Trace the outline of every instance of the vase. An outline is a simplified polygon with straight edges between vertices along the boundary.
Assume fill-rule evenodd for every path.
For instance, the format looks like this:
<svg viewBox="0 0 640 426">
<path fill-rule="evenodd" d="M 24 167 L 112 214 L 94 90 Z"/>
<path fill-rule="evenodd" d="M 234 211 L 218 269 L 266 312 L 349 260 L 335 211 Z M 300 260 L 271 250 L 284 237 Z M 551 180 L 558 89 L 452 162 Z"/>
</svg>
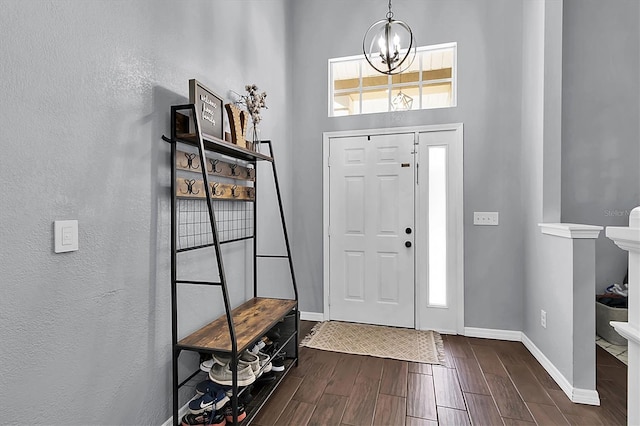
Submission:
<svg viewBox="0 0 640 426">
<path fill-rule="evenodd" d="M 248 139 L 251 143 L 251 149 L 256 152 L 260 152 L 260 130 L 257 124 L 253 124 L 250 128 L 248 133 Z"/>
</svg>

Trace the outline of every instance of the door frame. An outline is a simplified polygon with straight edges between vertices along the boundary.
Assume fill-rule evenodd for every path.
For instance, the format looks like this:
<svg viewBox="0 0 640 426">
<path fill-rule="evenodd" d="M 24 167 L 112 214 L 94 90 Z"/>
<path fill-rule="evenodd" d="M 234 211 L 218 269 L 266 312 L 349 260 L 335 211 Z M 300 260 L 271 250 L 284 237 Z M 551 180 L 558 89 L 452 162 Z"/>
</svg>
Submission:
<svg viewBox="0 0 640 426">
<path fill-rule="evenodd" d="M 323 251 L 323 319 L 328 321 L 330 317 L 329 292 L 330 287 L 329 224 L 329 190 L 329 147 L 330 139 L 334 138 L 409 133 L 414 133 L 414 146 L 418 147 L 419 133 L 446 131 L 455 131 L 457 135 L 455 155 L 452 159 L 451 168 L 453 175 L 454 190 L 451 194 L 456 208 L 453 214 L 455 222 L 455 261 L 457 273 L 455 278 L 458 302 L 455 329 L 458 334 L 464 334 L 464 232 L 463 217 L 464 213 L 463 196 L 463 123 L 458 123 L 386 128 L 323 132 Z M 420 298 L 416 296 L 414 309 L 415 315 L 415 329 L 422 329 L 421 324 L 418 305 Z M 417 262 L 414 262 L 414 282 L 417 282 Z M 417 226 L 418 215 L 416 210 L 415 214 Z M 443 332 L 450 332 L 453 330 L 443 330 Z M 421 291 L 417 287 L 416 292 Z M 416 251 L 415 256 L 420 252 Z"/>
</svg>

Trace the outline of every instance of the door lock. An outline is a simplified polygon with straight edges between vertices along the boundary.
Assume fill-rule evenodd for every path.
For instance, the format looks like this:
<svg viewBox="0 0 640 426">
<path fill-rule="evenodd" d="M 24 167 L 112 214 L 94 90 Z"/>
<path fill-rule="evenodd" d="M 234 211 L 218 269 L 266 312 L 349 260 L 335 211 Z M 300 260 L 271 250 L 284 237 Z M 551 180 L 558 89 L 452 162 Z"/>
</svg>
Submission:
<svg viewBox="0 0 640 426">
<path fill-rule="evenodd" d="M 408 226 L 405 230 L 406 234 L 410 234 L 412 233 L 412 229 L 409 227 Z"/>
<path fill-rule="evenodd" d="M 405 243 L 405 247 L 410 248 L 412 245 L 411 241 L 406 241 Z"/>
</svg>

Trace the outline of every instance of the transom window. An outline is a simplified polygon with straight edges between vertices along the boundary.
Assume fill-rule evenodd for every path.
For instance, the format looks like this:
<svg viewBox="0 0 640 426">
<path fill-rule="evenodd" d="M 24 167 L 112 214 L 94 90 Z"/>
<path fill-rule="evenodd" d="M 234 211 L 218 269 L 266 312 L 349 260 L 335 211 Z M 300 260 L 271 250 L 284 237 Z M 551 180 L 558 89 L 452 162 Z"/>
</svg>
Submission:
<svg viewBox="0 0 640 426">
<path fill-rule="evenodd" d="M 410 67 L 405 72 L 395 75 L 383 75 L 374 70 L 366 61 L 363 55 L 329 59 L 329 116 L 341 116 L 394 111 L 439 108 L 456 106 L 456 42 L 431 46 L 418 47 L 415 59 Z"/>
</svg>

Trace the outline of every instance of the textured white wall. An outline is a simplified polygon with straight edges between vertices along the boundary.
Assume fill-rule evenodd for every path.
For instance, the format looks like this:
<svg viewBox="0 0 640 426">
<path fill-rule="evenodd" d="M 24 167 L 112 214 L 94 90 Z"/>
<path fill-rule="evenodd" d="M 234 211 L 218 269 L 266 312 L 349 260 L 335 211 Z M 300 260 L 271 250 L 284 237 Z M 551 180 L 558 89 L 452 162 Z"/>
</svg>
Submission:
<svg viewBox="0 0 640 426">
<path fill-rule="evenodd" d="M 2 121 L 0 167 L 1 278 L 0 327 L 0 411 L 3 423 L 62 424 L 160 424 L 170 416 L 170 365 L 169 146 L 159 138 L 169 132 L 170 105 L 187 101 L 189 78 L 196 78 L 226 98 L 230 89 L 241 91 L 252 81 L 268 92 L 269 109 L 264 113 L 263 135 L 276 143 L 284 195 L 290 203 L 288 130 L 285 123 L 290 111 L 286 46 L 286 1 L 170 1 L 70 0 L 42 1 L 0 0 L 0 115 Z M 214 295 L 203 299 L 203 289 L 188 289 L 181 296 L 182 330 L 193 329 L 217 315 L 221 306 Z M 53 220 L 79 219 L 79 252 L 53 254 Z M 226 265 L 232 276 L 234 304 L 244 298 L 244 247 L 229 247 L 229 251 L 240 255 Z M 184 363 L 195 369 L 194 358 L 185 357 Z M 215 261 L 209 254 L 200 254 L 209 264 Z"/>
</svg>

